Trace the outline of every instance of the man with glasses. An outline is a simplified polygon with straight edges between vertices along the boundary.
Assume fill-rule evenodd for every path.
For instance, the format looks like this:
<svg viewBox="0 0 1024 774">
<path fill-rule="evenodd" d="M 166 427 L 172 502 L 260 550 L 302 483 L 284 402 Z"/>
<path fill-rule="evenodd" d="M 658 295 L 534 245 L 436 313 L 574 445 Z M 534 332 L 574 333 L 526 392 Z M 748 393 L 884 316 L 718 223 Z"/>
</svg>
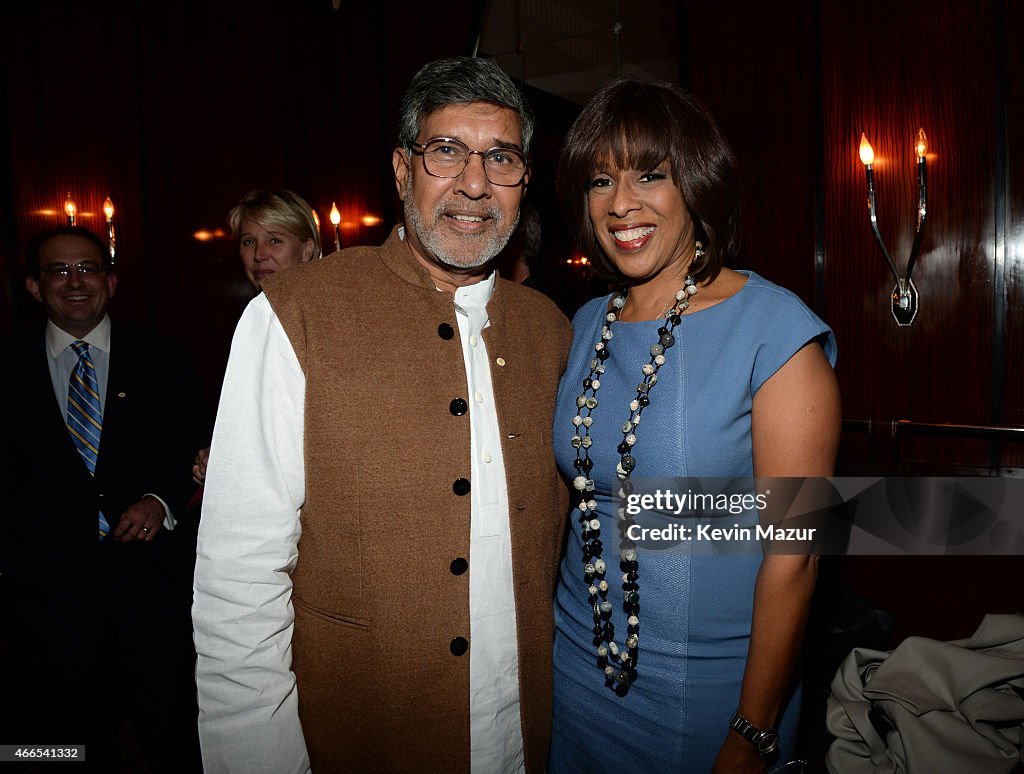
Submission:
<svg viewBox="0 0 1024 774">
<path fill-rule="evenodd" d="M 7 503 L 0 571 L 11 588 L 15 611 L 16 687 L 6 704 L 16 715 L 5 728 L 5 743 L 86 744 L 85 756 L 95 770 L 120 771 L 119 729 L 121 717 L 129 717 L 153 771 L 197 771 L 199 760 L 187 591 L 194 550 L 181 519 L 192 490 L 187 465 L 207 435 L 201 385 L 181 348 L 154 332 L 112 322 L 106 311 L 118 285 L 108 250 L 99 236 L 84 228 L 64 227 L 37 235 L 27 246 L 26 288 L 47 313 L 46 327 L 5 346 L 5 377 L 0 385 L 0 478 Z"/>
<path fill-rule="evenodd" d="M 402 102 L 399 138 L 392 160 L 405 220 L 379 248 L 353 248 L 270 279 L 238 323 L 221 399 L 205 490 L 193 611 L 199 657 L 200 735 L 207 772 L 397 771 L 494 772 L 544 771 L 550 727 L 552 596 L 567 500 L 552 457 L 551 412 L 570 337 L 567 321 L 543 295 L 497 278 L 492 263 L 514 230 L 527 181 L 532 119 L 519 91 L 495 63 L 480 59 L 458 58 L 429 63 L 415 76 Z"/>
</svg>

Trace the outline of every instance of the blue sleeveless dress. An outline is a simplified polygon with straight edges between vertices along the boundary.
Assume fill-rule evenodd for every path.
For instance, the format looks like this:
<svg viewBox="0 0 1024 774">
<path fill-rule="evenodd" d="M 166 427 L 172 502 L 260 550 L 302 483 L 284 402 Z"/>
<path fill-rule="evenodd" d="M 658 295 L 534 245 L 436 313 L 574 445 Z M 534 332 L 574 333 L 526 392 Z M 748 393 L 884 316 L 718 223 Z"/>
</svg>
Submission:
<svg viewBox="0 0 1024 774">
<path fill-rule="evenodd" d="M 592 643 L 593 614 L 583 578 L 581 529 L 574 511 L 555 601 L 554 714 L 549 774 L 573 772 L 688 772 L 706 774 L 711 768 L 738 702 L 750 635 L 754 585 L 761 554 L 717 556 L 638 548 L 641 607 L 638 678 L 623 698 L 605 686 Z M 683 316 L 636 433 L 634 478 L 752 476 L 751 401 L 758 388 L 808 342 L 817 340 L 834 366 L 837 346 L 832 331 L 793 294 L 749 271 L 748 280 L 737 294 L 709 308 Z M 615 322 L 590 434 L 597 509 L 603 526 L 617 520 L 613 488 L 622 427 L 662 321 Z M 564 476 L 575 478 L 572 422 L 611 295 L 589 301 L 574 317 L 574 342 L 558 394 L 554 431 L 556 458 Z M 794 694 L 779 722 L 781 761 L 790 760 L 798 721 L 799 701 Z M 620 644 L 626 627 L 619 573 L 609 571 L 610 599 Z M 617 567 L 617 541 L 605 540 L 604 558 Z"/>
</svg>

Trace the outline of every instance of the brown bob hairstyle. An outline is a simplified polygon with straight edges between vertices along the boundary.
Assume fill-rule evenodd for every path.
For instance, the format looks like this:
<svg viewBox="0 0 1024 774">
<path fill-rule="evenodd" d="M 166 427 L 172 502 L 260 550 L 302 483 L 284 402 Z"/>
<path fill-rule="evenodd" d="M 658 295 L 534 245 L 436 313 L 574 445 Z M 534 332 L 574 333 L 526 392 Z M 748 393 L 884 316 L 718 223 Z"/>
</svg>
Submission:
<svg viewBox="0 0 1024 774">
<path fill-rule="evenodd" d="M 735 256 L 739 248 L 740 178 L 736 157 L 705 106 L 685 90 L 669 83 L 648 83 L 632 79 L 617 79 L 604 86 L 585 106 L 564 141 L 558 166 L 557 183 L 563 209 L 574 231 L 579 249 L 588 257 L 599 276 L 621 287 L 626 281 L 600 247 L 588 213 L 588 185 L 603 164 L 619 170 L 652 170 L 666 159 L 670 162 L 673 181 L 680 192 L 694 222 L 696 238 L 704 244 L 704 258 L 692 265 L 690 273 L 698 283 L 716 278 L 725 262 Z"/>
</svg>

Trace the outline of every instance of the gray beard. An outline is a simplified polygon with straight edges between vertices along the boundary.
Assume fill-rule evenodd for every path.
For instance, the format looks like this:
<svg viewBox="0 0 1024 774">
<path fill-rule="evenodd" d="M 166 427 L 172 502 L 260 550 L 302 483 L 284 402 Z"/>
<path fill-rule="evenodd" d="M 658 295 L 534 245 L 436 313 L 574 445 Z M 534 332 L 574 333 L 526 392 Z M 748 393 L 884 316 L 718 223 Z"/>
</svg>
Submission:
<svg viewBox="0 0 1024 774">
<path fill-rule="evenodd" d="M 514 231 L 519 220 L 519 211 L 509 229 L 503 233 L 501 229 L 503 214 L 499 208 L 488 206 L 484 214 L 491 217 L 496 227 L 479 236 L 466 236 L 461 238 L 476 240 L 479 251 L 476 257 L 461 260 L 448 254 L 444 238 L 439 232 L 437 225 L 444 216 L 446 206 L 440 203 L 433 213 L 433 227 L 428 226 L 413 199 L 410 180 L 406 186 L 403 207 L 406 224 L 414 230 L 420 243 L 437 262 L 454 268 L 463 269 L 476 268 L 491 262 L 503 249 Z"/>
</svg>

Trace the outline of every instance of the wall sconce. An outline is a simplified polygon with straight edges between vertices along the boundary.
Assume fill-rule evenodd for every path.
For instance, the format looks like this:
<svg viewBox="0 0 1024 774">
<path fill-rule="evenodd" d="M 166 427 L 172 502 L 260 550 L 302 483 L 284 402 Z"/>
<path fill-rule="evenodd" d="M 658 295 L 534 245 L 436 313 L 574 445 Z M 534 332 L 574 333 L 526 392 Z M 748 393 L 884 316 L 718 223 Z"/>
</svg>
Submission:
<svg viewBox="0 0 1024 774">
<path fill-rule="evenodd" d="M 865 168 L 868 191 L 868 204 L 871 227 L 885 259 L 896 281 L 891 297 L 891 306 L 892 314 L 899 327 L 910 326 L 916 317 L 918 310 L 918 292 L 912 281 L 912 272 L 920 250 L 927 215 L 926 162 L 927 139 L 923 128 L 918 131 L 915 142 L 915 152 L 917 157 L 918 191 L 917 227 L 905 275 L 901 275 L 888 251 L 879 231 L 876 212 L 876 196 L 873 171 L 874 152 L 864 133 L 861 136 L 859 151 L 860 159 Z"/>
</svg>

